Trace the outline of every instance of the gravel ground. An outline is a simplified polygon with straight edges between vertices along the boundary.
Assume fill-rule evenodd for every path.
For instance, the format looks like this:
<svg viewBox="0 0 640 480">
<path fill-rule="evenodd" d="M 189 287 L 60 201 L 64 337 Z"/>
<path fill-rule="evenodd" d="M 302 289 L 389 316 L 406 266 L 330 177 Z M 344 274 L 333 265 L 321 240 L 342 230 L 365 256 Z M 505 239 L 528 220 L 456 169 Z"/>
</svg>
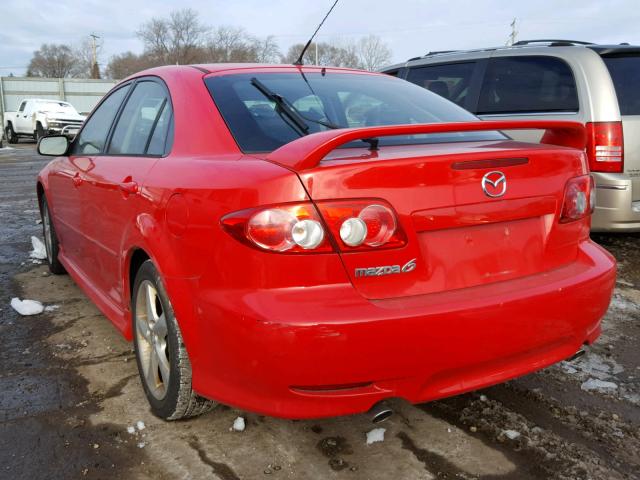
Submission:
<svg viewBox="0 0 640 480">
<path fill-rule="evenodd" d="M 499 386 L 437 402 L 413 406 L 396 401 L 396 415 L 384 423 L 384 441 L 366 445 L 366 433 L 373 429 L 367 415 L 312 421 L 285 421 L 220 407 L 209 414 L 187 422 L 163 423 L 149 413 L 139 382 L 132 350 L 67 276 L 49 276 L 45 266 L 32 263 L 29 257 L 31 235 L 41 236 L 35 194 L 35 176 L 46 161 L 34 154 L 34 144 L 21 144 L 12 150 L 0 150 L 0 336 L 0 479 L 98 478 L 121 479 L 217 478 L 225 480 L 258 478 L 449 479 L 640 479 L 640 277 L 640 235 L 598 235 L 593 237 L 615 255 L 619 263 L 619 277 L 614 299 L 606 317 L 602 337 L 583 357 Z M 31 317 L 19 317 L 8 305 L 13 296 L 35 299 L 60 308 Z M 232 431 L 234 420 L 241 415 L 247 425 L 243 432 Z"/>
</svg>

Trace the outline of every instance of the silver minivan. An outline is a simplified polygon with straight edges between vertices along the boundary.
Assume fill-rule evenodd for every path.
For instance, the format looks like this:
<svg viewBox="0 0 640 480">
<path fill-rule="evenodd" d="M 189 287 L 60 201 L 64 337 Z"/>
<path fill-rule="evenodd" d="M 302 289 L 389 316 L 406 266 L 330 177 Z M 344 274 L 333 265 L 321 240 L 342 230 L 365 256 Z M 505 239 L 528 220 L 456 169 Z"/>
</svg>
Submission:
<svg viewBox="0 0 640 480">
<path fill-rule="evenodd" d="M 587 156 L 597 185 L 596 209 L 592 221 L 592 231 L 640 231 L 640 46 L 623 45 L 602 45 L 566 40 L 535 40 L 517 42 L 514 46 L 465 51 L 436 52 L 385 68 L 383 72 L 400 77 L 426 88 L 460 105 L 483 119 L 553 119 L 578 121 L 586 125 L 588 136 Z M 539 132 L 508 132 L 515 139 L 530 141 L 539 140 Z"/>
</svg>

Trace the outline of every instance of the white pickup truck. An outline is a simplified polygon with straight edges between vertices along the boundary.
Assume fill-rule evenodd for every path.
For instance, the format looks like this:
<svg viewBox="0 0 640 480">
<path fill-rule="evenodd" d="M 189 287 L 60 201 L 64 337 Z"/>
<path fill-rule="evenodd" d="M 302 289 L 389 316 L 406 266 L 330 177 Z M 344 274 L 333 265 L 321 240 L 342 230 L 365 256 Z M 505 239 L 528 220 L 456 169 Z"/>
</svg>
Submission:
<svg viewBox="0 0 640 480">
<path fill-rule="evenodd" d="M 42 137 L 51 134 L 60 134 L 72 137 L 77 133 L 85 119 L 83 115 L 79 114 L 73 106 L 67 102 L 47 99 L 25 99 L 21 102 L 17 112 L 5 112 L 4 117 L 4 130 L 7 141 L 11 144 L 17 143 L 20 137 L 26 137 L 38 140 Z"/>
</svg>

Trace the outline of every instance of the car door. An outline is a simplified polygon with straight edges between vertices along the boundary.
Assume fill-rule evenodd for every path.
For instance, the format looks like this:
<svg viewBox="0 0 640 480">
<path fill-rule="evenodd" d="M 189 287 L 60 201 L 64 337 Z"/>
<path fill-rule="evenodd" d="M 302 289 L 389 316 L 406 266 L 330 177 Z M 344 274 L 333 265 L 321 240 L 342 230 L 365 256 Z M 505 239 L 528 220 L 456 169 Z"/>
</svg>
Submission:
<svg viewBox="0 0 640 480">
<path fill-rule="evenodd" d="M 96 156 L 101 154 L 105 146 L 109 130 L 122 103 L 131 85 L 125 85 L 108 95 L 94 111 L 71 146 L 69 156 L 57 159 L 57 165 L 49 179 L 49 188 L 57 231 L 65 258 L 72 263 L 74 268 L 84 274 L 88 272 L 88 264 L 91 260 L 92 243 L 94 239 L 88 235 L 87 225 L 92 220 L 83 215 L 82 202 L 82 194 L 85 187 L 85 175 L 93 168 Z"/>
<path fill-rule="evenodd" d="M 15 127 L 15 132 L 20 134 L 33 133 L 30 129 L 30 125 L 31 121 L 29 111 L 31 110 L 31 106 L 33 102 L 25 100 L 21 103 L 19 108 L 16 114 Z"/>
<path fill-rule="evenodd" d="M 138 215 L 149 210 L 149 200 L 142 195 L 145 178 L 155 163 L 167 153 L 167 137 L 172 121 L 172 109 L 167 87 L 158 79 L 144 79 L 137 81 L 119 113 L 103 155 L 94 158 L 90 169 L 84 171 L 84 179 L 82 208 L 84 217 L 88 220 L 84 227 L 93 240 L 91 258 L 88 263 L 91 277 L 96 279 L 96 285 L 109 300 L 120 307 L 124 306 L 121 276 L 121 251 L 124 238 L 134 226 Z"/>
</svg>

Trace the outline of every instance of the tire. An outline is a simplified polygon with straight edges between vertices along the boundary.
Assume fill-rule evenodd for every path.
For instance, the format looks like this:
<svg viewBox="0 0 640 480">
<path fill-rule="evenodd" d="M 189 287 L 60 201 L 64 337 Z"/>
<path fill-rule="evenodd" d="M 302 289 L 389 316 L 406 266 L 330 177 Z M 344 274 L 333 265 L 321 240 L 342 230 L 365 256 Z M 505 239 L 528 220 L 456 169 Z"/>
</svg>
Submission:
<svg viewBox="0 0 640 480">
<path fill-rule="evenodd" d="M 141 266 L 136 274 L 131 303 L 133 340 L 140 379 L 153 414 L 165 420 L 178 420 L 197 416 L 213 409 L 217 404 L 196 394 L 192 389 L 192 372 L 190 362 L 174 312 L 159 274 L 152 262 L 148 259 Z"/>
<path fill-rule="evenodd" d="M 5 131 L 8 144 L 17 144 L 18 142 L 18 137 L 13 128 L 11 124 L 10 124 L 6 127 Z"/>
<path fill-rule="evenodd" d="M 46 136 L 46 133 L 41 123 L 37 122 L 36 129 L 34 133 L 34 138 L 37 143 L 40 139 Z"/>
<path fill-rule="evenodd" d="M 64 267 L 60 262 L 58 258 L 59 252 L 59 243 L 51 217 L 46 198 L 43 197 L 41 201 L 41 214 L 43 230 L 43 237 L 44 237 L 48 263 L 50 272 L 57 275 L 67 273 Z"/>
</svg>

